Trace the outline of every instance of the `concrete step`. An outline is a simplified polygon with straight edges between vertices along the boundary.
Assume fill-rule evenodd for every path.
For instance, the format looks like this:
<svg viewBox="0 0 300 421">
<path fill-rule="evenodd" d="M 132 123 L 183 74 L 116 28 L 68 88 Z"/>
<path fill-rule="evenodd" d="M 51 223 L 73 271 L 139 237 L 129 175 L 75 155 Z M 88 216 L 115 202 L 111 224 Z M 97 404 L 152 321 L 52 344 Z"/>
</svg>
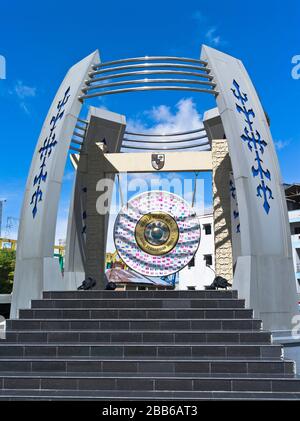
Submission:
<svg viewBox="0 0 300 421">
<path fill-rule="evenodd" d="M 91 290 L 89 291 L 47 291 L 43 293 L 43 298 L 50 299 L 94 299 L 103 298 L 107 299 L 134 298 L 144 298 L 148 299 L 153 298 L 158 298 L 162 299 L 167 298 L 189 298 L 193 299 L 200 298 L 206 299 L 207 298 L 215 298 L 219 299 L 224 298 L 238 298 L 238 294 L 236 290 L 210 290 L 206 291 L 202 290 L 190 291 L 173 291 L 175 290 L 167 291 L 117 291 L 95 290 Z"/>
<path fill-rule="evenodd" d="M 239 399 L 262 400 L 300 399 L 300 379 L 295 376 L 295 365 L 293 361 L 283 360 L 280 345 L 272 345 L 271 334 L 262 330 L 262 322 L 253 318 L 252 310 L 245 309 L 244 300 L 237 299 L 237 291 L 92 291 L 44 292 L 44 300 L 32 300 L 32 309 L 20 311 L 20 319 L 7 321 L 6 340 L 0 340 L 0 400 L 109 400 L 113 401 L 128 400 L 205 400 L 209 399 L 226 400 Z"/>
<path fill-rule="evenodd" d="M 165 393 L 169 391 L 194 392 L 271 392 L 276 393 L 280 392 L 299 393 L 300 397 L 300 379 L 285 378 L 287 379 L 265 377 L 259 378 L 249 376 L 245 378 L 241 377 L 230 378 L 222 376 L 217 376 L 213 377 L 192 375 L 188 376 L 172 376 L 160 375 L 149 376 L 145 375 L 141 376 L 136 376 L 125 373 L 118 374 L 114 373 L 111 375 L 98 373 L 91 377 L 88 372 L 82 374 L 78 373 L 67 376 L 58 374 L 48 375 L 44 373 L 28 374 L 30 375 L 0 373 L 0 391 L 8 393 L 10 391 L 14 393 L 19 390 L 29 390 L 35 394 L 41 391 L 56 392 L 61 390 L 61 394 L 66 393 L 67 389 L 71 393 L 76 391 L 93 392 L 100 391 L 104 393 L 118 391 L 121 395 L 125 391 L 134 391 L 138 392 L 145 391 L 152 392 L 159 391 Z"/>
<path fill-rule="evenodd" d="M 7 320 L 6 325 L 7 331 L 16 330 L 37 330 L 41 331 L 50 330 L 81 330 L 85 331 L 90 330 L 107 330 L 111 331 L 116 330 L 163 330 L 218 330 L 222 331 L 227 330 L 235 330 L 239 331 L 246 330 L 259 330 L 263 327 L 261 320 L 251 319 L 194 319 L 190 320 L 162 319 L 113 319 L 102 319 L 98 320 L 94 319 L 54 319 L 50 320 L 46 318 L 42 319 L 13 319 Z"/>
<path fill-rule="evenodd" d="M 146 308 L 142 309 L 108 309 L 21 309 L 19 312 L 19 318 L 22 319 L 103 319 L 249 319 L 253 317 L 253 311 L 249 309 L 179 309 L 175 308 L 161 309 L 151 309 Z"/>
<path fill-rule="evenodd" d="M 28 343 L 79 343 L 124 343 L 144 343 L 187 344 L 191 343 L 226 344 L 271 344 L 271 335 L 269 332 L 261 331 L 200 331 L 193 330 L 193 331 L 142 331 L 121 331 L 115 330 L 111 332 L 98 330 L 96 331 L 41 331 L 29 331 L 21 330 L 19 331 L 11 331 L 6 333 L 6 340 L 0 340 L 0 344 L 6 342 L 27 344 Z"/>
<path fill-rule="evenodd" d="M 262 359 L 266 358 L 279 360 L 282 355 L 282 351 L 281 346 L 277 345 L 184 345 L 172 344 L 167 345 L 161 344 L 126 344 L 128 345 L 107 343 L 101 344 L 73 344 L 65 345 L 33 344 L 29 345 L 2 343 L 0 341 L 0 357 L 108 357 L 129 358 L 136 357 L 140 358 L 144 357 L 165 358 L 195 358 L 199 357 L 204 358 L 251 358 Z"/>
<path fill-rule="evenodd" d="M 219 308 L 223 309 L 230 308 L 245 308 L 245 300 L 228 298 L 212 299 L 214 298 L 205 299 L 201 298 L 197 299 L 191 298 L 187 299 L 181 298 L 176 299 L 168 298 L 163 299 L 159 298 L 121 298 L 107 299 L 103 298 L 93 299 L 70 299 L 52 299 L 32 300 L 31 305 L 31 309 L 47 309 L 51 308 L 64 309 L 73 308 L 88 309 L 107 308 L 111 309 L 116 308 L 139 308 L 143 309 L 148 308 L 180 308 L 184 309 L 193 308 L 199 308 L 201 309 L 210 308 L 214 309 Z"/>
<path fill-rule="evenodd" d="M 91 401 L 161 401 L 165 402 L 170 401 L 205 401 L 209 400 L 224 401 L 249 401 L 285 401 L 300 400 L 300 393 L 284 392 L 226 392 L 172 391 L 141 391 L 137 390 L 131 391 L 90 391 L 82 390 L 78 391 L 68 390 L 59 391 L 53 390 L 8 390 L 0 391 L 0 401 Z"/>
<path fill-rule="evenodd" d="M 204 373 L 208 375 L 227 373 L 251 374 L 288 375 L 293 376 L 295 372 L 295 366 L 293 361 L 284 360 L 276 361 L 269 359 L 262 360 L 256 359 L 235 359 L 177 358 L 175 361 L 168 358 L 130 358 L 124 359 L 99 357 L 89 358 L 78 357 L 74 358 L 35 358 L 31 357 L 13 358 L 8 358 L 0 357 L 0 372 L 59 372 L 63 373 L 82 372 L 99 372 L 104 373 L 108 372 L 147 373 Z"/>
</svg>

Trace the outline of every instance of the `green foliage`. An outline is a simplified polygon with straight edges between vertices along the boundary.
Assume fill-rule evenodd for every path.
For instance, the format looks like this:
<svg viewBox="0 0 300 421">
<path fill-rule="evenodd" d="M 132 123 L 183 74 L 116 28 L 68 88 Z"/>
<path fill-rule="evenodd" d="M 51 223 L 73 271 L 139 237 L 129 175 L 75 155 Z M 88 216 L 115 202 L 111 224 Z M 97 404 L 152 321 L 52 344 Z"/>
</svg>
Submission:
<svg viewBox="0 0 300 421">
<path fill-rule="evenodd" d="M 14 251 L 8 250 L 2 249 L 4 250 L 0 250 L 0 294 L 6 294 L 11 293 L 13 284 L 14 270 L 15 266 L 16 252 Z"/>
</svg>

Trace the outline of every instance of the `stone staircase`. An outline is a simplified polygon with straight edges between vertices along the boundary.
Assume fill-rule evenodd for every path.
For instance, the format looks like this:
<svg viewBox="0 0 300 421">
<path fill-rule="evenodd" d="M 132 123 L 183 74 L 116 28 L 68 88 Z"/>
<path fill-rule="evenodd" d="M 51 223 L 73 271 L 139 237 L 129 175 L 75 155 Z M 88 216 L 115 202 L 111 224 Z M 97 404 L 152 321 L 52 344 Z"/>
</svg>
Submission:
<svg viewBox="0 0 300 421">
<path fill-rule="evenodd" d="M 7 334 L 5 340 L 0 340 L 0 400 L 158 400 L 247 399 L 300 399 L 300 379 L 295 376 L 294 362 L 283 359 L 281 346 L 272 344 L 270 333 L 262 330 L 262 322 L 253 318 L 252 310 L 245 309 L 244 300 L 238 299 L 236 291 L 70 291 L 66 292 L 45 292 L 42 300 L 33 300 L 31 309 L 21 310 L 19 319 L 7 321 Z"/>
</svg>

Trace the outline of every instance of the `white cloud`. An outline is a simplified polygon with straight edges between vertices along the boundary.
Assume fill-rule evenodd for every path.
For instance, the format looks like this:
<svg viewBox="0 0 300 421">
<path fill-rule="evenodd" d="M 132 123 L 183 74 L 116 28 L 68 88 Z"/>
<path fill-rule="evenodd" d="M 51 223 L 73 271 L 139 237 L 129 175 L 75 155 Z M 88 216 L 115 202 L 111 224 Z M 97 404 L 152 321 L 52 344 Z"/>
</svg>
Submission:
<svg viewBox="0 0 300 421">
<path fill-rule="evenodd" d="M 192 17 L 196 22 L 196 30 L 197 34 L 196 38 L 200 37 L 205 39 L 205 43 L 213 47 L 217 47 L 228 43 L 222 37 L 218 32 L 218 28 L 214 24 L 201 10 L 197 10 L 193 13 Z"/>
<path fill-rule="evenodd" d="M 31 87 L 27 85 L 25 85 L 22 81 L 18 80 L 14 88 L 14 90 L 16 94 L 20 99 L 24 100 L 25 98 L 34 97 L 36 96 L 36 90 L 38 90 L 34 87 Z"/>
<path fill-rule="evenodd" d="M 33 98 L 36 96 L 37 92 L 37 88 L 26 85 L 20 80 L 18 80 L 13 89 L 9 91 L 9 94 L 14 95 L 18 98 L 20 107 L 25 113 L 29 115 L 30 111 L 27 102 L 29 98 Z"/>
<path fill-rule="evenodd" d="M 161 105 L 157 107 L 153 107 L 148 113 L 153 120 L 155 124 L 149 131 L 159 134 L 182 132 L 199 128 L 203 127 L 202 116 L 198 112 L 195 104 L 191 98 L 181 99 L 176 105 L 176 109 L 175 113 L 172 113 L 171 108 L 165 105 Z"/>
<path fill-rule="evenodd" d="M 19 104 L 22 110 L 28 115 L 30 114 L 30 112 L 28 108 L 24 102 L 23 101 L 19 103 L 21 104 Z"/>
<path fill-rule="evenodd" d="M 285 148 L 290 144 L 290 140 L 277 140 L 279 141 L 275 141 L 275 146 L 279 151 Z"/>
<path fill-rule="evenodd" d="M 217 33 L 217 29 L 216 27 L 212 27 L 206 32 L 205 36 L 207 43 L 213 46 L 219 46 L 225 42 L 221 39 L 221 36 Z"/>
<path fill-rule="evenodd" d="M 145 115 L 152 120 L 152 125 L 147 126 L 139 119 L 135 120 L 133 119 L 129 119 L 127 127 L 127 131 L 131 132 L 150 133 L 157 135 L 164 135 L 172 133 L 191 131 L 203 127 L 203 122 L 201 114 L 197 110 L 195 104 L 191 98 L 186 98 L 181 100 L 176 104 L 174 112 L 169 106 L 163 105 L 159 105 L 152 108 L 151 110 L 145 111 Z M 157 145 L 145 142 L 146 140 L 157 141 L 158 144 L 161 144 L 162 139 L 157 137 L 152 138 L 148 137 L 143 144 L 143 146 L 152 147 L 157 150 Z M 181 140 L 186 139 L 192 135 L 189 135 L 179 137 L 175 136 L 167 139 L 168 141 Z M 197 140 L 192 142 L 188 145 L 198 145 L 200 140 Z M 162 150 L 169 145 L 165 143 L 161 146 L 160 150 Z M 180 147 L 179 143 L 171 145 L 174 147 Z M 202 139 L 199 143 L 203 143 L 204 139 Z M 132 135 L 127 137 L 134 138 Z M 196 138 L 196 134 L 192 136 Z"/>
</svg>

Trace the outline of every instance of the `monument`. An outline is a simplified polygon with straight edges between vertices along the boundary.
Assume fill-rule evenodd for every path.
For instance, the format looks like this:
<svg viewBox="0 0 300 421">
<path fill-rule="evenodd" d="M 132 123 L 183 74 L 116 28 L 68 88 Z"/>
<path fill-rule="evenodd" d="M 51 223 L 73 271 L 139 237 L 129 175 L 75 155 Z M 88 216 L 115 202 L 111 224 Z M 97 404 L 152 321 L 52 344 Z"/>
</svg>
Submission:
<svg viewBox="0 0 300 421">
<path fill-rule="evenodd" d="M 265 328 L 272 330 L 289 330 L 297 308 L 296 283 L 293 268 L 287 210 L 278 161 L 267 118 L 251 80 L 241 61 L 204 45 L 199 59 L 171 57 L 147 57 L 119 60 L 101 63 L 98 50 L 70 68 L 57 93 L 44 122 L 34 153 L 27 181 L 20 221 L 11 317 L 17 318 L 19 309 L 29 308 L 31 299 L 40 299 L 43 291 L 58 290 L 74 290 L 87 275 L 97 279 L 99 289 L 104 288 L 103 274 L 108 223 L 108 214 L 99 212 L 104 194 L 109 203 L 110 197 L 100 180 L 109 179 L 113 182 L 115 175 L 124 172 L 179 171 L 213 171 L 213 178 L 216 260 L 217 273 L 233 279 L 233 287 L 246 302 L 246 306 L 254 309 L 254 316 L 262 319 Z M 173 133 L 159 135 L 160 142 L 145 139 L 143 133 L 126 133 L 126 116 L 91 106 L 87 116 L 82 115 L 81 108 L 85 100 L 102 96 L 154 90 L 173 90 L 212 95 L 216 101 L 216 108 L 205 112 L 204 127 L 177 135 L 176 141 L 172 140 Z M 133 269 L 140 270 L 147 262 L 153 263 L 153 256 L 160 256 L 158 268 L 163 274 L 167 267 L 163 257 L 184 244 L 176 217 L 162 209 L 147 208 L 144 220 L 137 220 L 134 253 L 140 251 L 140 265 Z M 70 209 L 67 238 L 65 273 L 63 278 L 53 252 L 58 204 L 65 166 L 70 152 L 76 175 Z M 196 221 L 191 223 L 196 233 L 193 245 L 187 255 L 186 261 L 175 265 L 175 260 L 169 264 L 177 271 L 195 252 L 200 234 Z M 126 218 L 124 211 L 115 232 L 121 255 L 124 246 L 119 228 Z M 131 152 L 123 153 L 120 149 L 125 146 Z M 197 145 L 191 146 L 191 140 L 198 140 Z M 153 144 L 150 148 L 142 145 L 149 142 Z M 141 150 L 137 161 L 136 150 Z"/>
</svg>

